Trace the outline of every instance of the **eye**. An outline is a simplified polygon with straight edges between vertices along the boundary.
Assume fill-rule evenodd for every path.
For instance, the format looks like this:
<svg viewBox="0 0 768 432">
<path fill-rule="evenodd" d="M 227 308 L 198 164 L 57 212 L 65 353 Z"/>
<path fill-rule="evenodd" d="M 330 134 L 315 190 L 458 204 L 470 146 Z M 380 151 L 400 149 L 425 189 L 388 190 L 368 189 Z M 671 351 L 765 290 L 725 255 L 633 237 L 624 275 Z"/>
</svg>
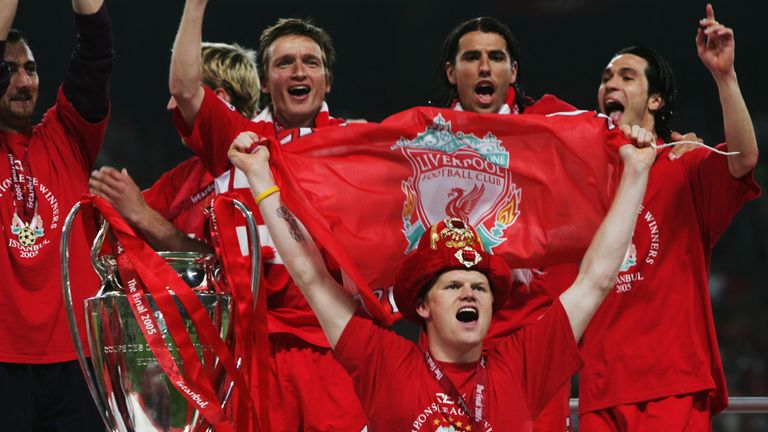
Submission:
<svg viewBox="0 0 768 432">
<path fill-rule="evenodd" d="M 452 289 L 450 290 L 459 289 L 460 287 L 460 285 L 456 283 L 451 283 L 446 286 L 446 289 Z"/>
<path fill-rule="evenodd" d="M 27 64 L 29 65 L 25 65 L 25 69 L 28 75 L 35 75 L 37 70 L 36 64 Z"/>
<path fill-rule="evenodd" d="M 506 61 L 506 55 L 502 52 L 494 52 L 489 55 L 490 60 L 496 62 L 502 62 Z"/>
<path fill-rule="evenodd" d="M 623 76 L 622 79 L 624 81 L 633 81 L 634 79 L 633 77 L 627 76 Z"/>
<path fill-rule="evenodd" d="M 488 287 L 484 286 L 486 285 L 479 284 L 478 285 L 474 285 L 473 288 L 475 291 L 482 292 L 486 292 L 488 291 Z"/>
<path fill-rule="evenodd" d="M 480 58 L 480 54 L 476 52 L 468 52 L 470 53 L 466 53 L 462 56 L 463 60 L 468 61 L 476 61 Z"/>
</svg>

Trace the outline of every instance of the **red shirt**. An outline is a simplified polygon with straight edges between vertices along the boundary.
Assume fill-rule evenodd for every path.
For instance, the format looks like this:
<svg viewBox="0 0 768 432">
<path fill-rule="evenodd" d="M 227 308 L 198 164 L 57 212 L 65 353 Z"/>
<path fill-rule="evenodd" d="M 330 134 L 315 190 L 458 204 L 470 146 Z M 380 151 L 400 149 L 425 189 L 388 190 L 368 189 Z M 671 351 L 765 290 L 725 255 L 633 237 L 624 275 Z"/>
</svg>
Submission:
<svg viewBox="0 0 768 432">
<path fill-rule="evenodd" d="M 708 288 L 708 278 L 711 250 L 743 204 L 759 196 L 760 190 L 751 173 L 740 179 L 734 179 L 729 172 L 726 157 L 701 149 L 692 150 L 673 162 L 668 159 L 669 148 L 659 153 L 651 171 L 646 193 L 639 215 L 630 251 L 618 276 L 615 288 L 608 296 L 589 324 L 583 339 L 583 353 L 586 365 L 581 374 L 580 395 L 580 413 L 617 405 L 706 390 L 712 391 L 711 409 L 713 416 L 727 405 L 727 390 L 715 332 Z"/>
<path fill-rule="evenodd" d="M 150 207 L 159 213 L 179 229 L 195 239 L 205 240 L 203 229 L 205 220 L 204 209 L 213 196 L 213 177 L 197 157 L 191 157 L 164 174 L 148 189 L 143 192 L 144 198 Z"/>
<path fill-rule="evenodd" d="M 232 169 L 227 152 L 234 138 L 242 132 L 248 130 L 263 136 L 275 137 L 284 144 L 289 143 L 293 138 L 311 133 L 312 128 L 283 129 L 277 124 L 273 122 L 269 111 L 265 110 L 252 120 L 245 119 L 232 106 L 218 98 L 210 89 L 204 87 L 205 95 L 191 128 L 187 128 L 183 118 L 177 109 L 174 113 L 174 123 L 178 131 L 211 174 L 215 176 L 216 191 L 241 191 L 248 205 L 251 195 L 246 178 L 241 171 Z M 250 207 L 258 224 L 259 236 L 262 246 L 272 247 L 274 253 L 266 254 L 273 257 L 264 262 L 264 272 L 268 293 L 268 329 L 270 333 L 286 333 L 294 335 L 312 344 L 323 347 L 330 347 L 314 314 L 299 289 L 295 286 L 276 251 L 268 231 L 262 220 L 257 208 Z M 326 127 L 342 123 L 342 121 L 330 117 L 325 104 L 315 118 L 316 127 Z"/>
<path fill-rule="evenodd" d="M 370 431 L 433 431 L 453 420 L 453 426 L 466 428 L 472 421 L 453 399 L 447 396 L 426 363 L 423 352 L 415 345 L 392 332 L 374 325 L 370 320 L 356 316 L 347 325 L 334 350 L 334 356 L 352 376 L 357 394 L 369 419 Z M 565 312 L 559 302 L 555 303 L 541 319 L 519 331 L 502 342 L 487 350 L 487 386 L 483 391 L 485 431 L 532 431 L 533 420 L 555 393 L 581 365 L 577 347 Z M 466 364 L 454 364 L 439 362 L 439 367 L 451 380 L 468 404 L 473 408 L 476 379 L 477 362 Z"/>
<path fill-rule="evenodd" d="M 107 120 L 92 124 L 83 119 L 59 89 L 56 104 L 46 112 L 40 124 L 36 125 L 30 135 L 0 131 L 2 153 L 0 163 L 0 274 L 3 280 L 0 304 L 0 362 L 23 363 L 50 363 L 68 361 L 76 358 L 64 310 L 62 293 L 59 249 L 63 222 L 72 207 L 88 189 L 89 175 L 103 138 Z M 37 197 L 37 226 L 39 234 L 31 246 L 22 246 L 14 229 L 15 206 L 8 154 L 10 150 L 18 162 L 23 159 L 25 145 L 29 146 L 28 157 Z M 83 215 L 81 211 L 73 227 L 69 246 L 70 275 L 74 309 L 80 328 L 81 335 L 85 335 L 84 325 L 83 299 L 96 293 L 100 283 L 90 264 L 90 243 L 86 238 L 83 228 Z"/>
</svg>

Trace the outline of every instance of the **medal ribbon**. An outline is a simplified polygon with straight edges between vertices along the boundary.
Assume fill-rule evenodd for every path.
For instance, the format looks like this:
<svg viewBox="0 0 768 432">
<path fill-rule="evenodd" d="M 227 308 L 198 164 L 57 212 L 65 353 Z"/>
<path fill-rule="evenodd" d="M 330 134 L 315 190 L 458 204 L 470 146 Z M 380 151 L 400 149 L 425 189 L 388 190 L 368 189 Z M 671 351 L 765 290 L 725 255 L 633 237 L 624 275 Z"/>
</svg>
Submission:
<svg viewBox="0 0 768 432">
<path fill-rule="evenodd" d="M 192 194 L 170 209 L 167 215 L 167 220 L 173 220 L 181 214 L 207 197 L 214 192 L 215 188 L 214 182 L 210 182 L 196 192 Z"/>
<path fill-rule="evenodd" d="M 9 151 L 8 156 L 10 168 L 15 205 L 17 209 L 21 209 L 20 217 L 24 223 L 29 224 L 34 216 L 36 205 L 36 195 L 34 189 L 34 181 L 29 163 L 29 146 L 25 145 L 24 158 L 20 161 L 20 167 L 17 168 L 16 160 L 9 146 Z M 25 173 L 25 166 L 26 168 L 26 176 Z"/>
<path fill-rule="evenodd" d="M 477 365 L 475 376 L 476 382 L 474 394 L 474 410 L 470 407 L 451 381 L 442 371 L 432 357 L 428 350 L 424 350 L 425 360 L 429 369 L 445 393 L 461 407 L 473 421 L 474 425 L 479 426 L 483 431 L 484 407 L 483 398 L 488 379 L 487 370 L 487 355 L 483 354 Z"/>
</svg>

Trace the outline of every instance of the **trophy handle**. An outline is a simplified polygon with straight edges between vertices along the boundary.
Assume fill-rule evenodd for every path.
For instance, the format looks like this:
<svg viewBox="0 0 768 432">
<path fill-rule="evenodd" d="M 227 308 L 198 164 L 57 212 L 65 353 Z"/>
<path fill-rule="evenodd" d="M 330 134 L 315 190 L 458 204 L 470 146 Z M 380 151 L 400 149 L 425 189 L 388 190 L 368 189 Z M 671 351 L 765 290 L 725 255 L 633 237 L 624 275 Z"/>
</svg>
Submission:
<svg viewBox="0 0 768 432">
<path fill-rule="evenodd" d="M 261 249 L 259 241 L 257 226 L 252 214 L 250 210 L 239 200 L 233 199 L 233 205 L 239 210 L 246 220 L 247 230 L 251 247 L 250 249 L 251 263 L 251 289 L 254 301 L 254 307 L 258 300 L 259 284 L 259 279 L 261 272 Z M 223 399 L 221 407 L 225 408 L 231 397 L 234 387 L 234 381 L 229 384 Z M 238 358 L 236 362 L 237 367 L 239 368 L 243 358 Z M 210 432 L 213 430 L 210 426 L 206 432 Z"/>
<path fill-rule="evenodd" d="M 110 419 L 109 414 L 106 408 L 107 402 L 95 384 L 95 375 L 89 362 L 85 355 L 76 321 L 74 312 L 70 285 L 69 266 L 69 243 L 72 224 L 82 204 L 78 202 L 73 207 L 65 220 L 62 230 L 62 236 L 60 248 L 61 259 L 60 257 L 62 280 L 62 288 L 65 310 L 71 335 L 73 340 L 75 350 L 89 390 L 101 417 L 107 427 L 111 431 L 117 431 L 116 427 Z M 98 271 L 96 263 L 93 259 L 94 255 L 93 250 L 97 250 L 95 244 L 92 251 L 92 261 L 94 268 Z M 100 233 L 103 242 L 103 237 L 102 232 L 106 230 L 103 224 Z"/>
<path fill-rule="evenodd" d="M 108 272 L 107 267 L 99 258 L 99 253 L 103 245 L 109 225 L 107 221 L 103 220 L 100 228 L 95 238 L 91 251 L 91 262 L 92 266 L 100 278 L 102 282 L 106 281 L 108 277 Z"/>
</svg>

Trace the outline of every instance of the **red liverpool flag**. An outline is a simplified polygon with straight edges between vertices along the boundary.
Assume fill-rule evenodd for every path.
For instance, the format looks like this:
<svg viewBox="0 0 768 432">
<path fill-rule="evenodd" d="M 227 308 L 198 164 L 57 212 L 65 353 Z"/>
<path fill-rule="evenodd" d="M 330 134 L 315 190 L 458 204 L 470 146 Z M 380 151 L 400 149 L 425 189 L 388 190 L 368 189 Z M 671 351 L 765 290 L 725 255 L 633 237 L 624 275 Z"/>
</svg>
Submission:
<svg viewBox="0 0 768 432">
<path fill-rule="evenodd" d="M 345 276 L 345 286 L 360 298 L 370 314 L 384 324 L 391 324 L 397 316 L 397 308 L 392 299 L 391 287 L 402 262 L 430 226 L 447 216 L 462 218 L 475 226 L 487 250 L 504 258 L 512 268 L 535 268 L 580 259 L 607 210 L 618 179 L 620 164 L 617 148 L 628 141 L 607 117 L 592 112 L 580 111 L 550 115 L 486 115 L 422 107 L 401 112 L 381 122 L 321 129 L 284 147 L 272 145 L 272 161 L 285 203 L 307 227 L 319 245 L 338 262 Z"/>
</svg>

